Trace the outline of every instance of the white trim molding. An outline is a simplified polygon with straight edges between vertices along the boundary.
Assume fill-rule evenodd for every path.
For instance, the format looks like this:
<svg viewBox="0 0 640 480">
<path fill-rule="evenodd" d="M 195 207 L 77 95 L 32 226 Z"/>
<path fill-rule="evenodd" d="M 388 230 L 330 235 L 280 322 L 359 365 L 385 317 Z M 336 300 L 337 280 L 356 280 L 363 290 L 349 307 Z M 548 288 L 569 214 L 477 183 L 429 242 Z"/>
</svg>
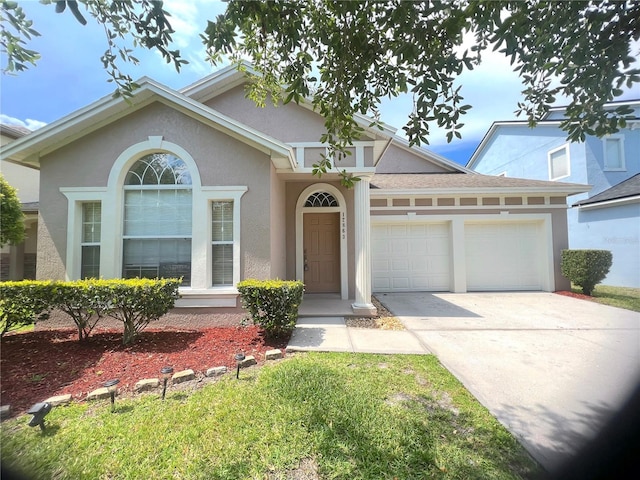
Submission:
<svg viewBox="0 0 640 480">
<path fill-rule="evenodd" d="M 101 202 L 102 206 L 108 203 L 107 189 L 103 187 L 98 187 L 94 188 L 88 187 L 63 187 L 59 190 L 67 199 L 68 203 L 67 218 L 67 239 L 65 269 L 65 278 L 67 281 L 80 279 L 81 273 L 81 255 L 82 251 L 81 247 L 82 235 L 82 204 L 88 202 Z M 100 261 L 101 265 L 108 260 L 109 253 L 102 247 L 107 237 L 106 231 L 109 230 L 103 226 L 106 224 L 103 212 L 101 220 L 102 225 L 100 243 Z"/>
</svg>

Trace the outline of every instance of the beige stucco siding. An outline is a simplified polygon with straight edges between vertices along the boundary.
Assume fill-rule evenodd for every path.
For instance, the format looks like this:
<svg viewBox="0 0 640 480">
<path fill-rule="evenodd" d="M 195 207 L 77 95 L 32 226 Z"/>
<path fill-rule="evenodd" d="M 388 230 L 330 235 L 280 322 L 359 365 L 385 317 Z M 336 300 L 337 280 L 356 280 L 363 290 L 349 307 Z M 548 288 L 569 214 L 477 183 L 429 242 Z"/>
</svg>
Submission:
<svg viewBox="0 0 640 480">
<path fill-rule="evenodd" d="M 323 118 L 311 111 L 294 103 L 274 107 L 269 100 L 264 108 L 258 107 L 252 100 L 245 98 L 244 86 L 239 86 L 206 102 L 206 105 L 240 122 L 277 139 L 287 143 L 296 142 L 307 142 L 318 141 L 325 131 Z"/>
<path fill-rule="evenodd" d="M 64 278 L 64 265 L 66 253 L 67 200 L 60 191 L 60 187 L 106 187 L 111 168 L 120 154 L 131 146 L 145 141 L 151 136 L 162 136 L 164 140 L 178 145 L 187 151 L 196 163 L 203 186 L 247 186 L 247 191 L 241 201 L 241 249 L 243 256 L 241 262 L 241 276 L 265 278 L 270 275 L 270 241 L 269 237 L 270 203 L 270 178 L 271 161 L 267 155 L 244 143 L 164 105 L 156 103 L 80 139 L 52 153 L 41 159 L 41 175 L 44 180 L 41 187 L 41 211 L 39 226 L 40 242 L 38 260 L 38 278 Z"/>
<path fill-rule="evenodd" d="M 376 166 L 376 173 L 446 173 L 450 171 L 446 169 L 396 145 L 391 144 Z"/>
</svg>

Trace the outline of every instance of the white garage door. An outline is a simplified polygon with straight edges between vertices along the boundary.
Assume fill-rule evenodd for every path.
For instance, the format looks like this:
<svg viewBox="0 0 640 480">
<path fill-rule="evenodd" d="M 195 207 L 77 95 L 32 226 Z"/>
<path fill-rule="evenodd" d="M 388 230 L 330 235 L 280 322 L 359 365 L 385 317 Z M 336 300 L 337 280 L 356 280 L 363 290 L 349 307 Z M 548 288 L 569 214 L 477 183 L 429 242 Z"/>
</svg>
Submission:
<svg viewBox="0 0 640 480">
<path fill-rule="evenodd" d="M 372 274 L 373 280 L 372 291 L 377 292 L 428 291 L 450 291 L 450 229 L 447 223 L 416 224 L 412 223 L 372 224 Z"/>
<path fill-rule="evenodd" d="M 543 254 L 542 225 L 536 222 L 520 223 L 495 222 L 491 223 L 465 224 L 465 240 L 467 283 L 467 291 L 508 290 L 543 290 L 542 273 L 546 268 Z"/>
</svg>

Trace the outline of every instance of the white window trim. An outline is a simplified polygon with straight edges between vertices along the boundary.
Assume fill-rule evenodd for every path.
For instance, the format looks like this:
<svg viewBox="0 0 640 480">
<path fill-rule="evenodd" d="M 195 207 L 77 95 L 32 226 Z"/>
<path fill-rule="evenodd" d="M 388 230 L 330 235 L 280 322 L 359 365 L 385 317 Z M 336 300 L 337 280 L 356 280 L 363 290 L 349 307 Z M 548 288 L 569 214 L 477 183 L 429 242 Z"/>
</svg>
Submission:
<svg viewBox="0 0 640 480">
<path fill-rule="evenodd" d="M 207 211 L 200 216 L 196 222 L 195 214 L 198 209 L 194 208 L 194 238 L 198 229 L 198 237 L 202 236 L 206 239 L 204 251 L 199 252 L 200 256 L 198 262 L 192 262 L 192 272 L 196 265 L 198 270 L 207 269 L 204 273 L 205 284 L 192 286 L 201 289 L 206 289 L 211 292 L 230 293 L 237 293 L 236 285 L 241 279 L 241 270 L 240 266 L 241 254 L 240 242 L 241 232 L 241 198 L 249 189 L 245 186 L 208 186 L 202 187 L 198 206 L 203 208 Z M 233 286 L 212 286 L 213 278 L 212 265 L 212 212 L 211 205 L 214 201 L 233 201 Z M 202 218 L 207 218 L 203 223 Z"/>
<path fill-rule="evenodd" d="M 100 202 L 104 208 L 107 188 L 67 187 L 61 187 L 60 192 L 68 199 L 67 226 L 67 241 L 65 277 L 66 280 L 75 280 L 80 279 L 81 274 L 82 234 L 82 204 L 88 202 Z M 102 227 L 100 241 L 101 251 L 100 255 L 101 273 L 102 276 L 102 265 L 106 258 L 106 254 L 103 250 L 102 246 L 105 238 L 105 229 Z M 104 216 L 102 220 L 104 226 Z"/>
<path fill-rule="evenodd" d="M 619 171 L 627 171 L 626 164 L 624 144 L 625 135 L 608 135 L 602 138 L 603 152 L 603 170 L 612 172 Z M 619 140 L 620 152 L 621 167 L 617 168 L 607 167 L 607 150 L 606 146 L 607 140 Z"/>
<path fill-rule="evenodd" d="M 551 150 L 547 152 L 548 162 L 548 171 L 550 181 L 555 181 L 560 179 L 569 177 L 571 175 L 571 171 L 570 150 L 568 143 L 556 148 Z M 567 162 L 567 175 L 557 176 L 559 177 L 553 177 L 552 163 L 551 159 L 551 155 L 562 150 L 565 150 Z"/>
<path fill-rule="evenodd" d="M 121 153 L 114 163 L 109 176 L 107 187 L 64 187 L 59 190 L 68 199 L 66 267 L 65 276 L 67 280 L 79 280 L 81 271 L 82 204 L 86 202 L 102 202 L 102 226 L 100 244 L 100 277 L 105 278 L 122 278 L 122 250 L 124 207 L 124 180 L 131 166 L 144 155 L 164 151 L 177 156 L 187 164 L 192 177 L 192 287 L 180 287 L 180 292 L 185 298 L 178 300 L 175 306 L 196 307 L 236 307 L 237 285 L 241 278 L 241 198 L 248 190 L 248 186 L 208 186 L 202 187 L 198 168 L 194 160 L 188 152 L 178 145 L 164 141 L 162 137 L 150 137 L 145 141 L 131 146 Z M 233 286 L 212 287 L 211 254 L 212 235 L 211 226 L 212 217 L 210 204 L 218 200 L 229 200 L 234 201 Z"/>
</svg>

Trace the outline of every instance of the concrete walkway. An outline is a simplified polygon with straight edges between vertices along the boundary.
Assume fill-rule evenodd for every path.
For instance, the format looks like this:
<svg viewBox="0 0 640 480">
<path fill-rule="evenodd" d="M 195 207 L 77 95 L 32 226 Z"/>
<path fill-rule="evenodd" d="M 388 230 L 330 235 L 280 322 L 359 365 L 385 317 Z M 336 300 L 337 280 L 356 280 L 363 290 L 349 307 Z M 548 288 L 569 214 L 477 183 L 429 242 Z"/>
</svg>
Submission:
<svg viewBox="0 0 640 480">
<path fill-rule="evenodd" d="M 384 331 L 346 327 L 343 317 L 300 319 L 287 349 L 301 350 L 385 353 L 433 353 L 465 386 L 524 446 L 549 471 L 572 456 L 616 412 L 640 379 L 640 314 L 591 302 L 543 292 L 509 293 L 438 294 L 416 293 L 378 295 L 378 299 L 401 320 L 407 331 Z"/>
<path fill-rule="evenodd" d="M 430 352 L 421 340 L 409 330 L 397 331 L 347 327 L 344 317 L 305 317 L 299 319 L 297 323 L 287 348 L 288 351 L 314 351 L 337 352 L 378 353 L 389 354 L 425 354 Z"/>
</svg>

